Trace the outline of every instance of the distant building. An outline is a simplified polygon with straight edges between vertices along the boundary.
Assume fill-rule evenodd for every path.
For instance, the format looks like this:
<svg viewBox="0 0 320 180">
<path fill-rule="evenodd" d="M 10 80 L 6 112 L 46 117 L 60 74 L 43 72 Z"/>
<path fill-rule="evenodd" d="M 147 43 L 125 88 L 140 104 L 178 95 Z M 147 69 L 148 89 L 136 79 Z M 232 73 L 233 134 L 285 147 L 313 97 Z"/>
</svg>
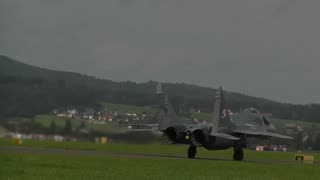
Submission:
<svg viewBox="0 0 320 180">
<path fill-rule="evenodd" d="M 261 151 L 259 152 L 264 151 L 264 146 L 256 146 L 256 151 Z"/>
<path fill-rule="evenodd" d="M 63 136 L 57 135 L 56 134 L 53 138 L 55 142 L 62 142 L 64 140 Z"/>
<path fill-rule="evenodd" d="M 71 118 L 77 115 L 78 114 L 80 113 L 76 110 L 78 109 L 68 109 L 67 112 L 67 117 L 70 118 Z"/>
<path fill-rule="evenodd" d="M 132 116 L 136 117 L 138 115 L 134 113 L 126 113 L 127 116 Z"/>
<path fill-rule="evenodd" d="M 83 118 L 86 119 L 93 120 L 95 111 L 93 109 L 89 108 L 85 109 L 85 110 L 83 114 Z"/>
<path fill-rule="evenodd" d="M 59 111 L 61 112 L 57 112 L 56 116 L 57 114 L 57 117 L 67 117 L 67 113 L 68 115 L 67 111 Z"/>
</svg>

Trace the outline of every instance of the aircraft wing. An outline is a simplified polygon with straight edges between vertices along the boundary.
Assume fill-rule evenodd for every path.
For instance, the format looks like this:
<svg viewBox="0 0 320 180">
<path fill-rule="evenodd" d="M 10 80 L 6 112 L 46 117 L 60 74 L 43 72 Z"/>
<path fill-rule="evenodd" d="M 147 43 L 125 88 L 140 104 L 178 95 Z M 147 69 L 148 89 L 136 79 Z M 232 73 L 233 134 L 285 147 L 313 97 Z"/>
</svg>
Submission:
<svg viewBox="0 0 320 180">
<path fill-rule="evenodd" d="M 218 137 L 221 138 L 231 140 L 240 140 L 240 138 L 227 134 L 223 133 L 211 133 L 210 136 Z"/>
<path fill-rule="evenodd" d="M 276 133 L 266 131 L 262 131 L 250 129 L 246 129 L 242 128 L 244 129 L 236 129 L 231 132 L 236 133 L 247 134 L 249 135 L 262 136 L 275 137 L 285 139 L 293 139 L 293 137 L 283 135 Z"/>
</svg>

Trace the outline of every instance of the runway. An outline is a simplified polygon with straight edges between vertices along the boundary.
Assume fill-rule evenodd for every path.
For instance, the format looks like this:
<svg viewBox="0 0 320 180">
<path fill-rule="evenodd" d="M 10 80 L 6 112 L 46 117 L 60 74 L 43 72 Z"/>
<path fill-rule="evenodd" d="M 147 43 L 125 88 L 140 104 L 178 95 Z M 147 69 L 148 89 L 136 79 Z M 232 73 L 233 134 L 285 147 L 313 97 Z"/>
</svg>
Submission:
<svg viewBox="0 0 320 180">
<path fill-rule="evenodd" d="M 181 155 L 181 156 L 174 155 L 156 154 L 150 154 L 134 153 L 112 152 L 102 151 L 88 150 L 66 149 L 60 149 L 40 148 L 20 146 L 0 146 L 0 153 L 20 153 L 39 154 L 72 155 L 76 155 L 95 156 L 102 157 L 106 156 L 113 157 L 133 157 L 150 158 L 154 158 L 177 159 L 188 159 L 186 156 Z M 247 163 L 275 163 L 298 164 L 293 160 L 286 160 L 288 161 L 280 160 L 244 160 L 240 162 Z M 216 161 L 227 161 L 234 162 L 231 158 L 232 155 L 230 155 L 230 160 L 229 158 L 215 157 L 200 157 L 193 159 L 189 159 L 190 160 Z"/>
</svg>

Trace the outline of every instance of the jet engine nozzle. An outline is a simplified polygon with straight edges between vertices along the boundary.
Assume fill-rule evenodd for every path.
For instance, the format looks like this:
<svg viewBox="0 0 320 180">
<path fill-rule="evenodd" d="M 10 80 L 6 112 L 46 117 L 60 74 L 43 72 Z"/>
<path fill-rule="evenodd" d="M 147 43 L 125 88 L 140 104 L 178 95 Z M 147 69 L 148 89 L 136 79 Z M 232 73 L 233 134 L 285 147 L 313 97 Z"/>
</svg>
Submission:
<svg viewBox="0 0 320 180">
<path fill-rule="evenodd" d="M 194 131 L 193 131 L 191 135 L 191 141 L 194 145 L 199 146 L 204 146 L 208 143 L 209 139 L 209 135 L 210 135 L 209 133 L 201 129 L 199 129 Z"/>
<path fill-rule="evenodd" d="M 170 127 L 168 128 L 163 131 L 165 136 L 167 136 L 168 139 L 170 143 L 181 143 L 186 141 L 187 132 L 186 134 L 185 130 L 177 128 L 178 127 Z"/>
</svg>

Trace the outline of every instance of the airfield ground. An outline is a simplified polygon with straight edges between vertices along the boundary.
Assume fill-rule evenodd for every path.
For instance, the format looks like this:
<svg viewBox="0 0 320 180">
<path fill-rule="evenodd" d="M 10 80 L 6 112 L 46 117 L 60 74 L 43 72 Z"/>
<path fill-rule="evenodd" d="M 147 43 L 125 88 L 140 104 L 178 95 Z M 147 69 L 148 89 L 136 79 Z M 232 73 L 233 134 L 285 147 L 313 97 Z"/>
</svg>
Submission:
<svg viewBox="0 0 320 180">
<path fill-rule="evenodd" d="M 178 146 L 162 145 L 157 143 L 151 144 L 109 144 L 103 145 L 99 144 L 75 142 L 65 142 L 57 143 L 50 141 L 24 141 L 22 145 L 12 145 L 9 139 L 0 139 L 0 179 L 185 179 L 289 179 L 318 179 L 320 175 L 319 153 L 312 153 L 316 160 L 315 164 L 296 164 L 293 158 L 295 152 L 265 152 L 245 151 L 245 161 L 241 162 L 236 162 L 232 161 L 232 150 L 218 151 L 207 151 L 201 148 L 198 149 L 198 159 L 191 160 L 185 158 L 186 150 L 186 146 Z"/>
</svg>

